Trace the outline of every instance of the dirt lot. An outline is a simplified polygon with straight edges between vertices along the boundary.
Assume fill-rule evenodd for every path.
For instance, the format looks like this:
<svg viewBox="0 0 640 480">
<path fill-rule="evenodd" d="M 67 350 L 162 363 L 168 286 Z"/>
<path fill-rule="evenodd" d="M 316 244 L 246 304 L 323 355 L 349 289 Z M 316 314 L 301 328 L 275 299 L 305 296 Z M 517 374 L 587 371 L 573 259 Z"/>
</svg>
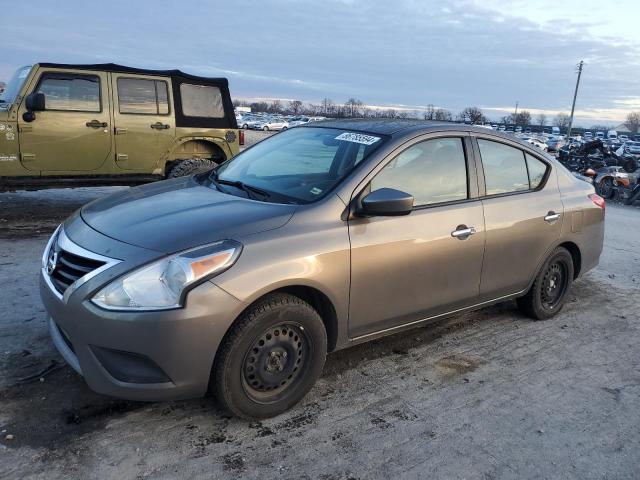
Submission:
<svg viewBox="0 0 640 480">
<path fill-rule="evenodd" d="M 608 206 L 606 244 L 600 267 L 575 284 L 570 302 L 559 318 L 546 322 L 531 322 L 518 314 L 512 302 L 452 318 L 436 327 L 421 328 L 330 355 L 322 378 L 300 406 L 275 420 L 251 423 L 224 416 L 211 398 L 169 403 L 134 403 L 94 395 L 54 350 L 46 332 L 45 313 L 36 293 L 40 255 L 54 226 L 77 207 L 116 188 L 98 188 L 0 194 L 0 474 L 0 478 L 261 478 L 363 479 L 368 478 L 520 478 L 631 479 L 640 477 L 640 249 L 640 208 Z"/>
</svg>

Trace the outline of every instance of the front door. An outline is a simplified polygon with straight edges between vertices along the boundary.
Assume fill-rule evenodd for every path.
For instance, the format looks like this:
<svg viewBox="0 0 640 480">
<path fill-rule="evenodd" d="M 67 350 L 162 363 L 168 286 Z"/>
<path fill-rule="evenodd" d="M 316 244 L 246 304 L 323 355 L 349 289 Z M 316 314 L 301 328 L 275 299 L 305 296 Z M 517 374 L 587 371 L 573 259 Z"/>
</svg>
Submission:
<svg viewBox="0 0 640 480">
<path fill-rule="evenodd" d="M 118 168 L 135 173 L 163 174 L 163 171 L 157 170 L 161 159 L 166 155 L 173 144 L 175 133 L 175 125 L 174 114 L 171 109 L 172 101 L 171 80 L 165 77 L 141 76 L 113 73 L 112 82 L 114 94 L 114 108 L 116 151 L 115 161 Z"/>
<path fill-rule="evenodd" d="M 389 187 L 414 195 L 414 209 L 408 216 L 357 218 L 349 222 L 352 266 L 349 329 L 350 336 L 355 337 L 413 322 L 473 304 L 478 298 L 484 247 L 484 224 L 482 203 L 475 194 L 470 194 L 470 178 L 466 155 L 470 143 L 462 137 L 440 137 L 419 142 L 407 148 L 388 162 L 370 182 L 370 191 Z"/>
<path fill-rule="evenodd" d="M 29 170 L 64 174 L 99 170 L 108 158 L 111 148 L 111 131 L 110 108 L 108 90 L 108 74 L 102 72 L 74 71 L 64 72 L 43 70 L 35 81 L 35 85 L 31 92 L 44 93 L 46 110 L 35 113 L 36 119 L 26 123 L 23 118 L 26 109 L 24 100 L 19 110 L 19 133 L 21 156 L 21 162 Z"/>
</svg>

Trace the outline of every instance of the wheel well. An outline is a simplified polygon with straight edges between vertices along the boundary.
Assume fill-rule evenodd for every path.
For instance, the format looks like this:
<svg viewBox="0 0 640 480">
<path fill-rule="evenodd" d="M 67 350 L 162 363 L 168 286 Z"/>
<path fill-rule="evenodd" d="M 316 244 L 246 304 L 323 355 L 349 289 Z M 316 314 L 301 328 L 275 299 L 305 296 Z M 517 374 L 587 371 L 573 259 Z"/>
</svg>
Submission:
<svg viewBox="0 0 640 480">
<path fill-rule="evenodd" d="M 195 158 L 208 159 L 218 163 L 224 162 L 227 158 L 221 147 L 212 142 L 204 140 L 190 140 L 176 146 L 171 153 L 165 165 L 165 173 L 169 171 L 176 162 L 182 160 Z"/>
<path fill-rule="evenodd" d="M 334 307 L 330 299 L 320 291 L 312 287 L 298 285 L 300 286 L 290 286 L 281 288 L 270 292 L 255 300 L 251 305 L 268 295 L 275 293 L 286 293 L 297 297 L 309 303 L 319 314 L 324 324 L 327 335 L 327 351 L 330 352 L 334 350 L 337 344 L 338 328 L 337 315 Z"/>
<path fill-rule="evenodd" d="M 581 253 L 578 246 L 572 242 L 566 242 L 559 245 L 559 246 L 564 248 L 568 250 L 572 257 L 573 264 L 574 268 L 574 280 L 579 276 L 581 268 Z"/>
</svg>

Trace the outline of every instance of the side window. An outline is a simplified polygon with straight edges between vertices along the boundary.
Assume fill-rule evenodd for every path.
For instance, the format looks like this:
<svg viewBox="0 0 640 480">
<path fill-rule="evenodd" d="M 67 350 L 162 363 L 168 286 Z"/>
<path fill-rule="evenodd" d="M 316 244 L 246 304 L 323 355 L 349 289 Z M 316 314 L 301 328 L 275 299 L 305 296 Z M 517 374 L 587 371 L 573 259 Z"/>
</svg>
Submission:
<svg viewBox="0 0 640 480">
<path fill-rule="evenodd" d="M 180 90 L 182 109 L 183 116 L 195 117 L 223 118 L 225 115 L 220 89 L 218 87 L 188 84 L 184 83 L 180 85 Z"/>
<path fill-rule="evenodd" d="M 532 189 L 536 188 L 540 185 L 546 174 L 548 166 L 543 162 L 532 156 L 528 154 L 525 154 L 527 163 L 530 181 L 530 185 Z"/>
<path fill-rule="evenodd" d="M 421 206 L 440 203 L 468 199 L 468 191 L 466 161 L 462 138 L 439 138 L 418 143 L 405 150 L 383 168 L 371 182 L 371 191 L 383 188 L 392 188 L 412 194 L 415 200 L 414 205 Z"/>
<path fill-rule="evenodd" d="M 478 143 L 480 150 L 484 172 L 487 195 L 491 195 L 529 190 L 529 179 L 523 151 L 513 147 L 496 142 L 482 139 L 478 139 Z"/>
<path fill-rule="evenodd" d="M 126 114 L 145 114 L 150 115 L 165 114 L 169 113 L 167 85 L 166 81 L 144 79 L 124 78 L 118 78 L 117 82 L 118 96 L 119 112 Z"/>
<path fill-rule="evenodd" d="M 42 77 L 36 90 L 37 93 L 43 93 L 45 97 L 46 110 L 65 111 L 97 112 L 101 112 L 100 84 L 100 80 L 98 76 L 92 75 L 83 75 L 56 73 L 45 73 Z"/>
</svg>

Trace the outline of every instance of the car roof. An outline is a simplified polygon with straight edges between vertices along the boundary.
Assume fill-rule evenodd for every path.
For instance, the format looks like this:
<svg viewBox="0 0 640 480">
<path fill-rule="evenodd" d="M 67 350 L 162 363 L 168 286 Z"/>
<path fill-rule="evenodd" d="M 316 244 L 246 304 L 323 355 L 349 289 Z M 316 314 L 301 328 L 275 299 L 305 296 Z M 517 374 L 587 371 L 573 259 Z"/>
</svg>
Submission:
<svg viewBox="0 0 640 480">
<path fill-rule="evenodd" d="M 460 123 L 435 121 L 414 119 L 330 119 L 301 125 L 301 128 L 337 128 L 347 130 L 357 131 L 374 134 L 394 136 L 401 135 L 408 133 L 418 134 L 439 131 L 454 131 L 473 132 L 485 134 L 489 134 L 513 141 L 518 139 L 510 135 L 483 127 Z"/>
</svg>

